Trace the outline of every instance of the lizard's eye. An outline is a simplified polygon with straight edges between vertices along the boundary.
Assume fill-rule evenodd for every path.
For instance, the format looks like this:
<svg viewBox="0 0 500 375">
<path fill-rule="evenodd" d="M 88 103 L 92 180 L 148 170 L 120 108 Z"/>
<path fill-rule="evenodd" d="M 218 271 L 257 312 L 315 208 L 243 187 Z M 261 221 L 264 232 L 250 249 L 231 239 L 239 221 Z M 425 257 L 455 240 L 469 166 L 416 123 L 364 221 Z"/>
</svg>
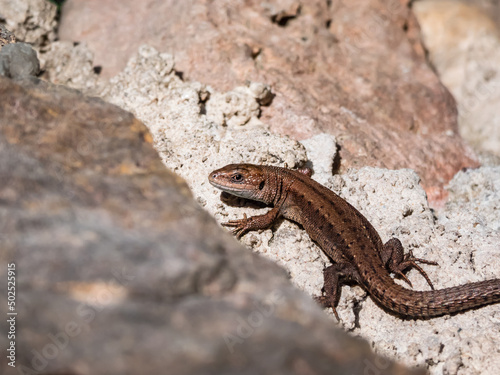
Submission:
<svg viewBox="0 0 500 375">
<path fill-rule="evenodd" d="M 238 173 L 233 175 L 232 174 L 231 179 L 236 182 L 241 182 L 243 179 L 243 175 Z"/>
</svg>

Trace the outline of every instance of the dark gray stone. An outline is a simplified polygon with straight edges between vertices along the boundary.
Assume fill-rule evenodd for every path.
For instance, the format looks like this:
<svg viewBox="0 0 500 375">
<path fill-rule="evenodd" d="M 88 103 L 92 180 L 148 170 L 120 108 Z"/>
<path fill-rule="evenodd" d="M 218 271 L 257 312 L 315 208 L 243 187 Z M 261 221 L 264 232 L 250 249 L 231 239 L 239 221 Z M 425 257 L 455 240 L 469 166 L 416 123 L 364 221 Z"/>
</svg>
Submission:
<svg viewBox="0 0 500 375">
<path fill-rule="evenodd" d="M 0 74 L 9 78 L 20 78 L 30 76 L 36 76 L 40 70 L 40 64 L 35 50 L 28 43 L 11 43 L 13 44 L 8 44 L 2 47 L 0 51 Z"/>
</svg>

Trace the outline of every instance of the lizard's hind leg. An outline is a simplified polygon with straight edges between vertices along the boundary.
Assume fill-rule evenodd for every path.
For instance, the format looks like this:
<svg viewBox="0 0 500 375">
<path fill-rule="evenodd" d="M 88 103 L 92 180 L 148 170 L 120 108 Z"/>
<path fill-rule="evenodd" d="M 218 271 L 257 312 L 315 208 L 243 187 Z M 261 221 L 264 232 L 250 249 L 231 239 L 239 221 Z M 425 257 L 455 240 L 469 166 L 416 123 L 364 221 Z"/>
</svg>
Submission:
<svg viewBox="0 0 500 375">
<path fill-rule="evenodd" d="M 381 255 L 382 260 L 387 269 L 391 272 L 401 277 L 412 287 L 412 285 L 408 278 L 405 276 L 404 271 L 415 267 L 422 275 L 433 290 L 435 289 L 430 279 L 427 274 L 417 263 L 433 265 L 438 265 L 436 262 L 414 257 L 412 251 L 410 251 L 406 254 L 404 254 L 404 249 L 399 239 L 395 238 L 392 238 L 384 244 Z"/>
<path fill-rule="evenodd" d="M 324 284 L 323 289 L 324 295 L 315 297 L 315 300 L 321 305 L 326 308 L 331 307 L 338 321 L 340 321 L 336 308 L 340 297 L 340 287 L 343 281 L 353 280 L 359 283 L 360 278 L 357 270 L 351 263 L 345 262 L 333 264 L 323 270 L 324 278 Z"/>
</svg>

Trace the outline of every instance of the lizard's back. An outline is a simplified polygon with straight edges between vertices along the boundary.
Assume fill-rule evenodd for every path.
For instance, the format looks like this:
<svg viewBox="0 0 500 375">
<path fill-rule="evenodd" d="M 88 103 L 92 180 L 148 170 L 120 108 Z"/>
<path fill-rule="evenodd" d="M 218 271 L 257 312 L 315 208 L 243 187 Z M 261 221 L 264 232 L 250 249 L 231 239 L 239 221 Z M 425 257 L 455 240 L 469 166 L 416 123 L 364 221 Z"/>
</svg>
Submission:
<svg viewBox="0 0 500 375">
<path fill-rule="evenodd" d="M 291 181 L 288 190 L 283 212 L 284 216 L 301 224 L 309 235 L 335 263 L 348 261 L 357 269 L 359 276 L 358 282 L 380 303 L 385 307 L 406 316 L 423 317 L 437 316 L 464 310 L 492 303 L 500 302 L 500 278 L 432 291 L 416 291 L 405 288 L 396 283 L 384 265 L 380 254 L 383 246 L 381 238 L 366 218 L 355 208 L 332 191 L 303 174 L 296 171 L 286 170 L 285 178 Z"/>
</svg>

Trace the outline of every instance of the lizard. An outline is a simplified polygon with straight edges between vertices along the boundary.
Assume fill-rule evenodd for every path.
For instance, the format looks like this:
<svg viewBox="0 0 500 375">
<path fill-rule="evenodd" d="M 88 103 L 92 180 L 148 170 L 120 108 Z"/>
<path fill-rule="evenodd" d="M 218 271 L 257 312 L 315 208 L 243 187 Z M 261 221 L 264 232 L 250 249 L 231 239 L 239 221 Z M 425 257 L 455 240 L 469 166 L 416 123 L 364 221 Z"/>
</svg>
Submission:
<svg viewBox="0 0 500 375">
<path fill-rule="evenodd" d="M 335 193 L 311 178 L 312 170 L 308 168 L 295 170 L 271 166 L 248 164 L 231 164 L 211 172 L 208 177 L 210 184 L 226 193 L 273 206 L 266 214 L 250 217 L 244 214 L 243 219 L 229 221 L 221 225 L 232 228 L 233 235 L 240 239 L 246 232 L 270 228 L 278 218 L 283 217 L 301 225 L 310 237 L 324 252 L 333 263 L 323 270 L 324 279 L 323 294 L 315 298 L 325 308 L 331 307 L 337 319 L 340 320 L 336 309 L 340 296 L 340 285 L 347 281 L 355 282 L 365 289 L 372 298 L 385 309 L 404 317 L 418 319 L 425 319 L 463 311 L 494 303 L 500 302 L 500 279 L 493 279 L 436 290 L 424 270 L 420 267 L 418 263 L 438 265 L 434 262 L 417 258 L 409 251 L 406 255 L 399 239 L 393 238 L 384 244 L 380 236 L 370 222 L 354 207 Z M 412 287 L 404 272 L 412 268 L 417 269 L 430 285 L 431 291 L 416 291 L 400 285 L 391 277 L 392 273 L 399 276 Z"/>
</svg>

